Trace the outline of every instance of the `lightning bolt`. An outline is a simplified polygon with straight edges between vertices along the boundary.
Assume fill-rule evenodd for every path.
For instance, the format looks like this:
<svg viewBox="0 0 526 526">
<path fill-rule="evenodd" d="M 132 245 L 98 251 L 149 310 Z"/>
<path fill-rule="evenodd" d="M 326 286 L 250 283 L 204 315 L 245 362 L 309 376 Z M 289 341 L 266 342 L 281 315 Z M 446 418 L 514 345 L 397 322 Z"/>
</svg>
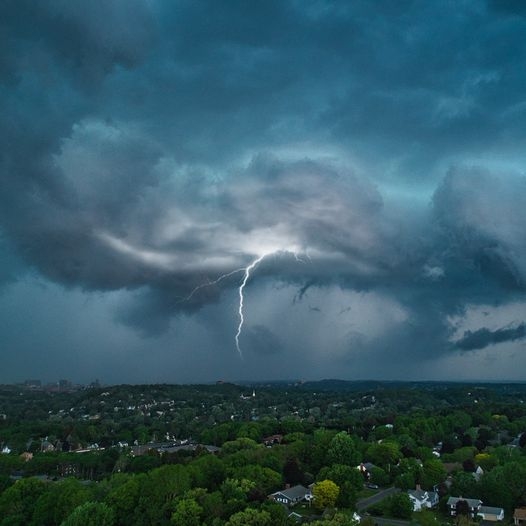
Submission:
<svg viewBox="0 0 526 526">
<path fill-rule="evenodd" d="M 178 303 L 189 301 L 194 295 L 198 291 L 203 288 L 207 287 L 212 286 L 233 275 L 240 272 L 246 271 L 246 267 L 242 267 L 234 270 L 226 274 L 221 275 L 216 279 L 200 285 L 196 287 L 191 291 L 189 295 L 179 301 Z"/>
<path fill-rule="evenodd" d="M 243 354 L 240 346 L 239 339 L 241 335 L 244 323 L 244 291 L 252 272 L 263 259 L 273 254 L 282 253 L 282 251 L 266 252 L 251 262 L 248 266 L 239 268 L 220 276 L 216 279 L 200 285 L 194 288 L 189 295 L 181 299 L 178 303 L 189 301 L 200 289 L 214 285 L 231 276 L 237 273 L 244 272 L 243 278 L 238 288 L 239 299 L 238 310 L 239 321 L 235 337 L 235 342 L 236 348 L 240 357 L 243 358 Z M 296 261 L 304 264 L 307 262 L 294 251 L 284 251 L 293 255 Z M 306 252 L 304 255 L 310 262 L 312 260 Z"/>
<path fill-rule="evenodd" d="M 254 260 L 253 262 L 244 269 L 245 273 L 242 281 L 240 285 L 238 290 L 239 294 L 239 306 L 238 310 L 239 318 L 239 322 L 237 330 L 235 337 L 235 341 L 237 350 L 242 359 L 243 355 L 240 347 L 239 340 L 244 322 L 244 315 L 243 311 L 244 303 L 244 289 L 250 276 L 251 272 L 263 259 L 270 254 L 263 254 L 263 255 Z"/>
</svg>

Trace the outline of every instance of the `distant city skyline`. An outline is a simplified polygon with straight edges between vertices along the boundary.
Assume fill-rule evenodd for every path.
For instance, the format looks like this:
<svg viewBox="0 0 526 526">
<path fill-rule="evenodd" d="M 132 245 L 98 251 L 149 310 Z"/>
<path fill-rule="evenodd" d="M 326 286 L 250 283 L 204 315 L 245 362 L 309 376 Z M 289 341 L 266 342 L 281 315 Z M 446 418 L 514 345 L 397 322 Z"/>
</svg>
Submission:
<svg viewBox="0 0 526 526">
<path fill-rule="evenodd" d="M 323 1 L 195 2 L 150 0 L 67 2 L 16 0 L 0 5 L 4 41 L 0 51 L 0 383 L 22 382 L 28 378 L 69 378 L 80 383 L 176 383 L 303 378 L 406 380 L 526 380 L 526 213 L 525 114 L 526 8 L 522 2 L 484 0 L 461 2 L 327 2 Z"/>
</svg>

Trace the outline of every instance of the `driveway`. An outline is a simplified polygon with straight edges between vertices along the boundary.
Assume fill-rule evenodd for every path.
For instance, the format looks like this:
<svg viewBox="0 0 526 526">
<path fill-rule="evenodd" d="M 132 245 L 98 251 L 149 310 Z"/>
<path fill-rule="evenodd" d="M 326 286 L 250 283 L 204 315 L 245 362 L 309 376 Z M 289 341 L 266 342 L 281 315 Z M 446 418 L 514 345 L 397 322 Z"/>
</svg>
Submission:
<svg viewBox="0 0 526 526">
<path fill-rule="evenodd" d="M 362 511 L 368 507 L 375 504 L 396 493 L 400 492 L 400 488 L 391 487 L 381 491 L 370 497 L 357 501 L 356 507 L 358 512 Z"/>
</svg>

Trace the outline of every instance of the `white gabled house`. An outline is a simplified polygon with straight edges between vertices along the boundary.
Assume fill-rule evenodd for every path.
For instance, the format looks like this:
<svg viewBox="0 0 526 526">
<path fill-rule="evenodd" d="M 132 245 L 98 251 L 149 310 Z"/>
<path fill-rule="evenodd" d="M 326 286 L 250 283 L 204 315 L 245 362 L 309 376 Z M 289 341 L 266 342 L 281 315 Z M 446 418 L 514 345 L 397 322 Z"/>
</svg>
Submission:
<svg viewBox="0 0 526 526">
<path fill-rule="evenodd" d="M 431 491 L 425 491 L 418 488 L 414 490 L 408 490 L 407 493 L 413 505 L 413 511 L 420 511 L 423 509 L 429 509 L 434 507 L 438 505 L 439 500 L 439 496 L 437 492 Z"/>
<path fill-rule="evenodd" d="M 504 509 L 497 507 L 483 506 L 481 501 L 478 499 L 461 498 L 455 497 L 450 497 L 447 502 L 448 507 L 450 511 L 451 516 L 457 516 L 457 506 L 460 501 L 464 501 L 464 506 L 469 508 L 469 512 L 472 518 L 479 517 L 484 521 L 488 521 L 495 522 L 504 520 Z"/>
<path fill-rule="evenodd" d="M 472 518 L 475 518 L 483 502 L 478 499 L 474 499 L 458 497 L 450 497 L 447 502 L 447 505 L 451 516 L 457 516 L 457 506 L 461 501 L 466 503 L 469 513 Z"/>
</svg>

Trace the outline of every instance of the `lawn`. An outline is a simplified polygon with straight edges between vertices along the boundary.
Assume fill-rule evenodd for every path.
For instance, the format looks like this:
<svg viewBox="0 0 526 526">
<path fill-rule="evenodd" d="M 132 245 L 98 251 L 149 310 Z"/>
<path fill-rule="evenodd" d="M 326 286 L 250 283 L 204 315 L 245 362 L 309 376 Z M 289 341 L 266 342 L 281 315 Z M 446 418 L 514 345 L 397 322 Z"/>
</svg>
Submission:
<svg viewBox="0 0 526 526">
<path fill-rule="evenodd" d="M 380 490 L 376 490 L 367 488 L 364 488 L 358 492 L 357 496 L 357 500 L 359 500 L 367 498 L 372 496 L 376 494 Z"/>
</svg>

